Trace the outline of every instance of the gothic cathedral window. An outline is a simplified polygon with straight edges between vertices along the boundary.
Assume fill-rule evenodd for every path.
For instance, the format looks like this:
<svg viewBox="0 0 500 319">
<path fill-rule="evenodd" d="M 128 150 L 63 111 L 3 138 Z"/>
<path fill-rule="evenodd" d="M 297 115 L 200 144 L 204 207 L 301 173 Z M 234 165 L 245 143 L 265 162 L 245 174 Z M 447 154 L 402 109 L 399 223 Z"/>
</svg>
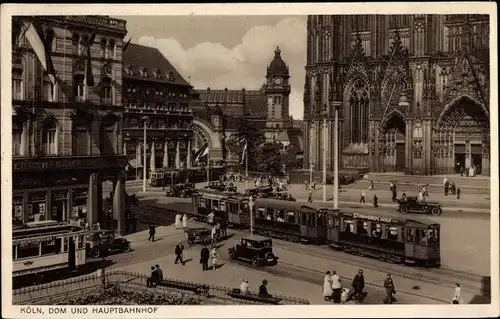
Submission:
<svg viewBox="0 0 500 319">
<path fill-rule="evenodd" d="M 368 90 L 366 84 L 362 81 L 358 79 L 352 86 L 350 92 L 349 100 L 351 123 L 351 143 L 366 143 L 368 139 L 368 127 L 369 105 L 369 95 Z"/>
</svg>

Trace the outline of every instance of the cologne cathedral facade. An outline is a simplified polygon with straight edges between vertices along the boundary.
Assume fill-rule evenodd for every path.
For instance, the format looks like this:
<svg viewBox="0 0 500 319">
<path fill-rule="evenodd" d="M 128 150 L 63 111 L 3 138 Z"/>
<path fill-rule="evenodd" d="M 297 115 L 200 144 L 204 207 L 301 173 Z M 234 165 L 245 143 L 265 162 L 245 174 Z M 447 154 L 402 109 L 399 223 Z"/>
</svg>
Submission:
<svg viewBox="0 0 500 319">
<path fill-rule="evenodd" d="M 310 165 L 316 170 L 321 170 L 325 164 L 328 171 L 333 170 L 334 109 L 339 109 L 339 169 L 353 169 L 376 172 L 404 172 L 410 174 L 449 174 L 472 168 L 479 174 L 490 175 L 490 134 L 489 15 L 346 15 L 320 16 L 308 16 L 307 59 L 304 93 L 304 144 L 305 166 Z M 326 163 L 323 163 L 323 147 L 326 153 Z"/>
</svg>

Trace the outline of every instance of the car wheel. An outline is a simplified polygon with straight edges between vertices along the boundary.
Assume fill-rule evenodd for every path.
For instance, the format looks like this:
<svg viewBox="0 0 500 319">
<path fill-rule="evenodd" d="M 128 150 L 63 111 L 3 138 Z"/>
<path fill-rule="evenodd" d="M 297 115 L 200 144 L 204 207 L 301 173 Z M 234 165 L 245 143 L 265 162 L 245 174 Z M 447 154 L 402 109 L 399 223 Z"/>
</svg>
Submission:
<svg viewBox="0 0 500 319">
<path fill-rule="evenodd" d="M 209 245 L 211 241 L 211 238 L 209 237 L 203 237 L 202 240 L 202 244 L 205 245 Z"/>
<path fill-rule="evenodd" d="M 125 248 L 125 252 L 130 252 L 131 250 L 131 245 L 129 244 L 127 244 Z"/>
<path fill-rule="evenodd" d="M 99 258 L 101 255 L 100 249 L 94 249 L 92 252 L 92 257 L 95 258 Z"/>
<path fill-rule="evenodd" d="M 436 216 L 441 215 L 442 211 L 440 208 L 436 207 L 433 207 L 431 211 L 432 215 Z"/>
<path fill-rule="evenodd" d="M 229 252 L 229 256 L 231 260 L 235 260 L 237 258 L 236 253 L 237 252 L 233 249 L 230 249 Z"/>
<path fill-rule="evenodd" d="M 193 236 L 188 236 L 188 240 L 187 238 L 188 244 L 193 245 L 195 241 Z"/>
<path fill-rule="evenodd" d="M 252 264 L 255 268 L 256 267 L 260 266 L 260 262 L 259 258 L 255 257 L 253 257 L 252 260 Z"/>
<path fill-rule="evenodd" d="M 400 212 L 403 213 L 407 213 L 408 211 L 408 207 L 406 205 L 402 205 L 401 207 L 400 205 Z"/>
</svg>

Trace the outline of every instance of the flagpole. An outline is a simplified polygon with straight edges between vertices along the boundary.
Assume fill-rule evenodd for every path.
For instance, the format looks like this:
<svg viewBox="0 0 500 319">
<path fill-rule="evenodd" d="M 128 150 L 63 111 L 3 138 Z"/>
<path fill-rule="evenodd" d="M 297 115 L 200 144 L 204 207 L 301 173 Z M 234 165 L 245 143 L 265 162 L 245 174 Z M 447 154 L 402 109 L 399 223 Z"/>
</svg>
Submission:
<svg viewBox="0 0 500 319">
<path fill-rule="evenodd" d="M 248 190 L 248 140 L 246 140 L 245 149 L 245 190 Z"/>
<path fill-rule="evenodd" d="M 209 164 L 210 156 L 210 149 L 208 146 L 207 151 L 208 151 L 207 156 L 207 186 L 210 186 L 210 168 Z"/>
</svg>

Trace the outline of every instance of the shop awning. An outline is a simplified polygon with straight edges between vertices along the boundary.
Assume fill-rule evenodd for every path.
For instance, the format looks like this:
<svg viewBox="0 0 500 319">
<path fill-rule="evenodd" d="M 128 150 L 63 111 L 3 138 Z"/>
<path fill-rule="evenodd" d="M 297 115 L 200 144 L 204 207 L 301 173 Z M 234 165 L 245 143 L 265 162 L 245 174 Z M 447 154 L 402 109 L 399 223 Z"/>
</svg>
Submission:
<svg viewBox="0 0 500 319">
<path fill-rule="evenodd" d="M 128 164 L 131 168 L 142 168 L 143 166 L 142 164 L 137 162 L 137 159 L 131 159 Z"/>
</svg>

